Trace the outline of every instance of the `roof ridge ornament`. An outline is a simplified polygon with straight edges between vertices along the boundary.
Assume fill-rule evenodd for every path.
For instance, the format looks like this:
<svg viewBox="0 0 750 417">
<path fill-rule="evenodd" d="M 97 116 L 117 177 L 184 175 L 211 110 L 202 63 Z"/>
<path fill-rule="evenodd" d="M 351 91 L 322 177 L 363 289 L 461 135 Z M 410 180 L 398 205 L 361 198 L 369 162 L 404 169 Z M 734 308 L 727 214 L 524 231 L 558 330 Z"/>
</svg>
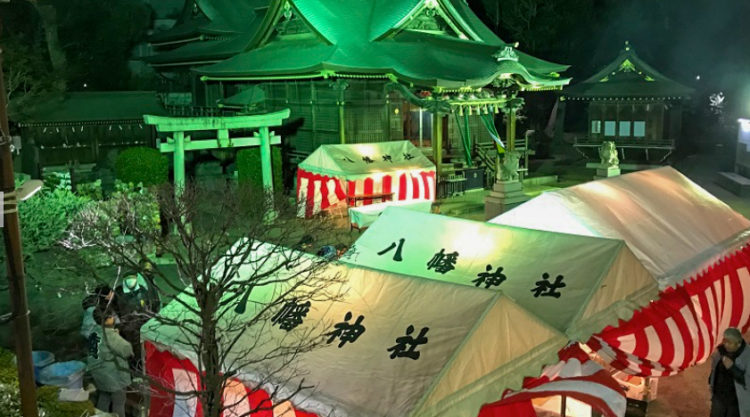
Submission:
<svg viewBox="0 0 750 417">
<path fill-rule="evenodd" d="M 513 46 L 508 45 L 491 56 L 499 62 L 504 61 L 518 61 L 518 55 L 514 50 Z"/>
</svg>

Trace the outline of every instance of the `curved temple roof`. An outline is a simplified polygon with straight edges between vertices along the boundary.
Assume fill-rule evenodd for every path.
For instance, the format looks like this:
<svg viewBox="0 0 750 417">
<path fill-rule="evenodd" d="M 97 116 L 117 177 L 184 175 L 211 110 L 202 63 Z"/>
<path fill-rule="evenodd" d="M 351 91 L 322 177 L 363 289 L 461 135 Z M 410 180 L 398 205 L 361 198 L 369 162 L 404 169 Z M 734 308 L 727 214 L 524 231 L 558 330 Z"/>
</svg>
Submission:
<svg viewBox="0 0 750 417">
<path fill-rule="evenodd" d="M 187 0 L 182 12 L 175 25 L 170 29 L 156 34 L 150 37 L 149 42 L 153 44 L 164 44 L 186 42 L 207 36 L 232 36 L 243 33 L 254 33 L 263 17 L 264 9 L 268 6 L 269 0 Z M 240 48 L 235 52 L 240 52 Z"/>
<path fill-rule="evenodd" d="M 593 76 L 565 90 L 565 97 L 585 99 L 624 98 L 634 97 L 641 98 L 688 98 L 694 93 L 693 89 L 668 78 L 642 60 L 627 41 L 617 58 Z"/>
<path fill-rule="evenodd" d="M 562 88 L 570 79 L 559 77 L 558 73 L 566 70 L 568 66 L 551 63 L 524 54 L 502 41 L 483 25 L 462 0 L 404 0 L 396 2 L 381 0 L 350 0 L 344 8 L 338 0 L 273 0 L 264 21 L 253 40 L 243 52 L 225 61 L 196 70 L 208 79 L 250 80 L 256 79 L 311 78 L 342 75 L 396 78 L 415 85 L 443 88 L 482 87 L 499 78 L 514 78 L 524 89 L 533 90 Z M 275 36 L 277 25 L 293 20 L 307 28 L 301 36 Z M 429 28 L 431 18 L 446 27 L 442 32 Z M 426 19 L 428 27 L 420 26 Z"/>
</svg>

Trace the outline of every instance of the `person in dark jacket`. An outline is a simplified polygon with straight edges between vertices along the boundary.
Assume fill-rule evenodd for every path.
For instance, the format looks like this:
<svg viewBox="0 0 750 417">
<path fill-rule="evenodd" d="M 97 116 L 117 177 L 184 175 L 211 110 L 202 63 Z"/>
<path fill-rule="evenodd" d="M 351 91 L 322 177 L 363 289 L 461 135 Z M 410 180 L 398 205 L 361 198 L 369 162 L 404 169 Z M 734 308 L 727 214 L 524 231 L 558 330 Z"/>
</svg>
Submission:
<svg viewBox="0 0 750 417">
<path fill-rule="evenodd" d="M 93 313 L 96 308 L 107 309 L 107 308 L 114 309 L 114 305 L 110 305 L 113 301 L 114 293 L 111 287 L 105 284 L 102 284 L 95 287 L 94 292 L 86 297 L 82 302 L 83 314 L 82 323 L 80 332 L 83 337 L 87 339 L 97 326 L 93 316 Z"/>
<path fill-rule="evenodd" d="M 131 361 L 131 369 L 136 370 L 141 366 L 140 343 L 140 330 L 143 325 L 160 310 L 161 303 L 151 275 L 151 263 L 142 263 L 139 273 L 130 275 L 124 278 L 122 284 L 118 286 L 115 291 L 117 302 L 117 312 L 121 321 L 120 330 L 121 336 L 133 345 L 135 355 Z"/>
<path fill-rule="evenodd" d="M 711 356 L 711 373 L 709 377 L 709 385 L 711 389 L 711 417 L 750 417 L 750 379 L 747 371 L 750 366 L 750 352 L 739 330 L 735 328 L 728 328 L 724 333 L 722 343 Z"/>
</svg>

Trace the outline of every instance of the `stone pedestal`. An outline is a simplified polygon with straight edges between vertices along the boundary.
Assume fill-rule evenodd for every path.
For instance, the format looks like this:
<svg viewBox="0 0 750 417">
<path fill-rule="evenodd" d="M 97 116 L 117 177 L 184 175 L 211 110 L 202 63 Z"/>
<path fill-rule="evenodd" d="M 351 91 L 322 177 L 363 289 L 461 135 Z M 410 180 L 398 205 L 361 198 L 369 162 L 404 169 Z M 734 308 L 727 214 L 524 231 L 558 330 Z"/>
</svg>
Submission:
<svg viewBox="0 0 750 417">
<path fill-rule="evenodd" d="M 608 167 L 604 166 L 604 167 L 601 166 L 596 168 L 596 174 L 594 177 L 595 180 L 617 176 L 621 175 L 621 171 L 619 167 Z"/>
<path fill-rule="evenodd" d="M 485 219 L 488 220 L 495 217 L 530 199 L 523 192 L 523 184 L 519 181 L 496 181 L 493 188 L 485 199 Z"/>
</svg>

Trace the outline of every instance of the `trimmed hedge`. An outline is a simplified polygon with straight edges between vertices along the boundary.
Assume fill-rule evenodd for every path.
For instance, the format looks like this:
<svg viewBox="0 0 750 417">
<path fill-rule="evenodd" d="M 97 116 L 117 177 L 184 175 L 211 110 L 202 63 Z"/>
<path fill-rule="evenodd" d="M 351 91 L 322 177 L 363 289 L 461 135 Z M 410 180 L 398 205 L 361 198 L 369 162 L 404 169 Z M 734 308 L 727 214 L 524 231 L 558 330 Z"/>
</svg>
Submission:
<svg viewBox="0 0 750 417">
<path fill-rule="evenodd" d="M 152 148 L 142 147 L 133 147 L 125 150 L 118 155 L 115 164 L 116 178 L 125 183 L 141 184 L 146 187 L 163 184 L 168 180 L 168 162 L 167 157 L 162 155 L 158 150 Z"/>
<path fill-rule="evenodd" d="M 240 150 L 237 153 L 236 160 L 236 164 L 238 172 L 238 181 L 243 184 L 248 184 L 259 189 L 262 189 L 262 172 L 260 154 L 260 147 L 253 147 Z M 282 160 L 281 147 L 272 145 L 271 149 L 273 180 L 274 192 L 281 192 L 283 189 L 283 181 Z"/>
</svg>

